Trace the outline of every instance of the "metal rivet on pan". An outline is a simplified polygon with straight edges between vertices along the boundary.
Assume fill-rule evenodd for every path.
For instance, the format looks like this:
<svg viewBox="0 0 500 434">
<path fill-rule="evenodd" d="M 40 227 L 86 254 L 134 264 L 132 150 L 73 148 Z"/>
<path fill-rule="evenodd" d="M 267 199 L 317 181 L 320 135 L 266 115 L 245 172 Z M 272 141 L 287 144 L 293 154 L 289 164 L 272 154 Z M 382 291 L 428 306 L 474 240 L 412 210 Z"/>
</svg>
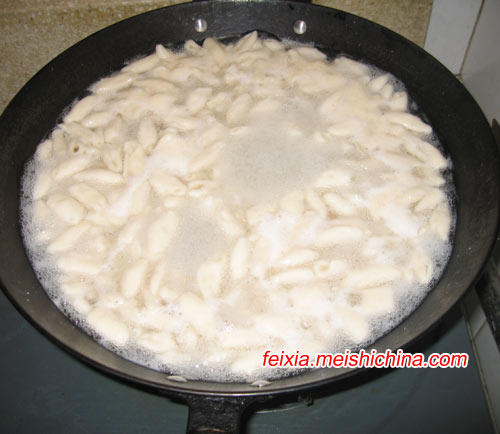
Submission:
<svg viewBox="0 0 500 434">
<path fill-rule="evenodd" d="M 305 33 L 307 29 L 307 25 L 305 21 L 301 20 L 297 20 L 294 24 L 293 29 L 295 33 L 300 35 Z"/>
<path fill-rule="evenodd" d="M 206 20 L 202 18 L 197 18 L 194 23 L 194 27 L 197 32 L 202 33 L 206 31 L 207 29 L 207 24 Z"/>
</svg>

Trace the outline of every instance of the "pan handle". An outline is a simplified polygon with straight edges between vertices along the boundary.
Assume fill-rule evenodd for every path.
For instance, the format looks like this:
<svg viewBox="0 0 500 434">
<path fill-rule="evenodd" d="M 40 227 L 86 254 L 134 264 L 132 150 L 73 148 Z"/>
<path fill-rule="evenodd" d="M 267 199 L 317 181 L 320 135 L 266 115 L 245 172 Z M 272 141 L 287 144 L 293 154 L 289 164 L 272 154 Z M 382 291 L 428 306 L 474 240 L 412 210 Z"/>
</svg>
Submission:
<svg viewBox="0 0 500 434">
<path fill-rule="evenodd" d="M 223 397 L 201 396 L 190 395 L 185 399 L 189 407 L 189 412 L 187 430 L 187 434 L 214 433 L 235 434 L 240 432 L 240 425 L 241 417 L 244 411 L 249 405 L 258 399 L 254 397 Z"/>
</svg>

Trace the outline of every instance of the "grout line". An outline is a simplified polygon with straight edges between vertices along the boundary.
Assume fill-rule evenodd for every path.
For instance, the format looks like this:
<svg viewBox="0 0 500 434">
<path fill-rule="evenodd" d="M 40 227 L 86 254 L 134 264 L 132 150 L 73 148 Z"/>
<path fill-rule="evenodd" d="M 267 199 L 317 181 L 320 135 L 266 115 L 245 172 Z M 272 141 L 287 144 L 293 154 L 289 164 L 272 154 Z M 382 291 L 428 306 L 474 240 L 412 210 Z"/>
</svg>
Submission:
<svg viewBox="0 0 500 434">
<path fill-rule="evenodd" d="M 475 339 L 475 338 L 482 328 L 488 321 L 485 314 L 484 310 L 481 305 L 476 291 L 476 287 L 471 288 L 471 292 L 475 292 L 475 293 L 477 304 L 473 303 L 468 303 L 469 300 L 464 299 L 461 304 L 464 318 L 469 331 L 469 335 L 471 340 Z M 483 317 L 481 324 L 474 334 L 474 331 L 473 333 L 472 318 L 475 310 L 477 310 L 478 308 L 481 312 Z"/>
<path fill-rule="evenodd" d="M 422 47 L 420 48 L 424 48 L 427 41 L 429 26 L 433 10 L 434 6 L 434 0 L 433 0 L 430 8 L 430 12 L 428 14 L 427 20 L 425 24 L 425 29 L 423 34 L 424 36 L 423 40 L 419 45 Z"/>
<path fill-rule="evenodd" d="M 468 55 L 469 53 L 472 41 L 477 29 L 480 18 L 483 10 L 484 4 L 486 0 L 482 0 L 481 5 L 478 11 L 474 25 L 470 36 L 468 42 L 462 61 L 460 66 L 458 75 L 462 78 L 463 70 L 464 66 Z"/>
<path fill-rule="evenodd" d="M 476 338 L 479 333 L 484 327 L 488 322 L 486 318 L 485 318 L 482 323 L 478 330 L 474 333 L 473 334 L 472 340 L 474 340 L 474 342 Z"/>
<path fill-rule="evenodd" d="M 491 423 L 495 434 L 500 434 L 499 428 L 496 420 L 494 416 L 493 407 L 488 391 L 479 355 L 474 336 L 473 336 L 471 324 L 466 320 L 465 322 L 468 334 L 470 339 L 473 352 L 477 367 L 478 374 L 480 379 L 481 387 L 486 403 Z M 464 303 L 462 303 L 461 308 L 464 317 L 467 310 Z M 484 322 L 479 329 L 476 334 L 477 335 L 482 328 L 485 326 Z"/>
<path fill-rule="evenodd" d="M 464 304 L 462 304 L 462 311 L 467 329 L 471 342 L 475 341 L 476 336 L 477 336 L 483 327 L 488 323 L 485 317 L 481 325 L 475 333 L 473 332 L 472 321 L 471 323 L 470 318 L 468 315 L 468 311 Z"/>
</svg>

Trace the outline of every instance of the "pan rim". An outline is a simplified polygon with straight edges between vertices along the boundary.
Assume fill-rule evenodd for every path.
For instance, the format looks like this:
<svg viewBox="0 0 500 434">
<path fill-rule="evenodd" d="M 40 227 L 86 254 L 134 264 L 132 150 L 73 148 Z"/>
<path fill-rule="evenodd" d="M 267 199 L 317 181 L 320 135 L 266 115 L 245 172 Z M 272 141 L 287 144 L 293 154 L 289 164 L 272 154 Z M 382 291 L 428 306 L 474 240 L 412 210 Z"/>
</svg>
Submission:
<svg viewBox="0 0 500 434">
<path fill-rule="evenodd" d="M 234 396 L 252 396 L 292 392 L 301 389 L 316 387 L 353 374 L 359 370 L 354 370 L 338 375 L 328 376 L 307 382 L 300 386 L 295 385 L 283 386 L 273 389 L 272 385 L 282 380 L 281 379 L 271 383 L 271 385 L 260 389 L 246 390 L 250 386 L 246 383 L 226 383 L 206 382 L 196 382 L 191 380 L 187 383 L 169 384 L 158 383 L 118 371 L 109 366 L 100 363 L 88 357 L 88 355 L 81 353 L 70 347 L 64 342 L 56 337 L 44 328 L 42 324 L 36 321 L 14 295 L 10 293 L 8 287 L 4 283 L 4 279 L 3 274 L 0 274 L 0 286 L 9 299 L 23 315 L 27 319 L 46 335 L 47 335 L 60 346 L 74 355 L 95 367 L 124 379 L 145 385 L 175 392 L 189 393 L 201 395 Z M 130 20 L 134 20 L 144 15 L 154 13 L 167 9 L 193 7 L 193 8 L 200 3 L 185 3 L 155 10 L 121 21 L 95 33 L 74 45 L 54 59 L 35 75 L 32 80 L 41 74 L 55 61 L 68 52 L 83 43 L 88 39 L 107 31 Z M 269 3 L 277 5 L 292 3 L 299 8 L 310 7 L 325 9 L 354 17 L 367 23 L 374 24 L 369 21 L 341 11 L 316 5 L 305 5 L 300 2 L 285 2 L 278 0 Z M 208 383 L 220 385 L 242 386 L 240 391 L 237 386 L 235 391 L 206 391 L 203 387 L 197 388 L 198 383 L 202 383 L 201 386 Z M 15 102 L 21 93 L 26 91 L 25 89 L 31 81 L 17 94 L 0 117 L 0 132 L 4 125 L 9 119 L 10 111 L 15 109 L 10 108 Z M 476 281 L 482 269 L 479 269 L 467 284 L 467 288 L 462 291 L 462 295 Z M 494 237 L 484 256 L 483 268 L 493 248 Z M 495 234 L 498 232 L 498 200 L 496 206 L 496 225 L 492 232 Z M 440 320 L 437 317 L 431 324 L 427 324 L 426 330 L 436 324 Z M 457 299 L 448 307 L 448 311 L 459 300 L 461 294 L 455 298 Z M 425 329 L 407 343 L 407 344 L 412 342 L 425 332 Z M 226 1 L 220 1 L 219 3 L 225 5 L 232 5 L 234 2 Z M 252 1 L 248 4 L 259 4 L 262 2 Z M 397 328 L 406 322 L 406 319 L 399 324 Z M 497 159 L 496 165 L 498 170 L 500 166 Z M 6 229 L 2 226 L 0 234 Z M 385 340 L 381 337 L 375 344 L 380 341 Z M 3 210 L 0 221 L 3 221 Z M 400 38 L 405 39 L 398 35 L 392 32 Z M 1 234 L 0 239 L 5 238 Z M 409 315 L 412 316 L 415 312 Z"/>
</svg>

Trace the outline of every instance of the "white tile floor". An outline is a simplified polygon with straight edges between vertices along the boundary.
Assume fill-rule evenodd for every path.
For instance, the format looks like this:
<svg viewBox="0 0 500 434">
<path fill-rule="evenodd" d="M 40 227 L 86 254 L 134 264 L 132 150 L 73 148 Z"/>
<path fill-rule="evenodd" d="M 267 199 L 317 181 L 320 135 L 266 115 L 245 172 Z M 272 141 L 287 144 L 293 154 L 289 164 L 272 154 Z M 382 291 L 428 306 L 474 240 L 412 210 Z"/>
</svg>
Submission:
<svg viewBox="0 0 500 434">
<path fill-rule="evenodd" d="M 475 290 L 470 290 L 464 299 L 463 304 L 464 309 L 466 312 L 466 318 L 469 326 L 469 330 L 471 335 L 471 339 L 474 339 L 478 332 L 483 327 L 486 322 L 486 317 L 482 309 L 477 295 Z"/>
<path fill-rule="evenodd" d="M 460 73 L 462 65 L 482 2 L 482 0 L 434 0 L 424 48 L 444 64 L 449 70 L 455 74 Z M 453 41 L 452 45 L 449 41 Z"/>
<path fill-rule="evenodd" d="M 462 81 L 475 98 L 490 122 L 493 118 L 500 119 L 500 52 L 498 48 L 500 41 L 500 0 L 434 0 L 425 47 L 453 72 L 461 74 Z M 471 340 L 475 353 L 490 411 L 497 433 L 500 433 L 500 353 L 475 291 L 471 290 L 462 303 L 469 330 Z M 494 256 L 497 260 L 497 273 L 500 268 L 500 253 Z M 495 266 L 491 262 L 489 270 L 492 275 Z M 500 295 L 500 281 L 497 277 L 497 289 Z"/>
<path fill-rule="evenodd" d="M 500 352 L 497 346 L 474 288 L 467 295 L 463 301 L 462 305 L 468 325 L 472 344 L 474 348 L 478 366 L 480 373 L 486 398 L 488 402 L 490 412 L 496 432 L 500 433 Z"/>
<path fill-rule="evenodd" d="M 476 99 L 490 122 L 494 118 L 500 121 L 500 51 L 499 47 L 500 41 L 500 0 L 484 0 L 480 15 L 463 65 L 462 74 L 464 84 Z"/>
</svg>

